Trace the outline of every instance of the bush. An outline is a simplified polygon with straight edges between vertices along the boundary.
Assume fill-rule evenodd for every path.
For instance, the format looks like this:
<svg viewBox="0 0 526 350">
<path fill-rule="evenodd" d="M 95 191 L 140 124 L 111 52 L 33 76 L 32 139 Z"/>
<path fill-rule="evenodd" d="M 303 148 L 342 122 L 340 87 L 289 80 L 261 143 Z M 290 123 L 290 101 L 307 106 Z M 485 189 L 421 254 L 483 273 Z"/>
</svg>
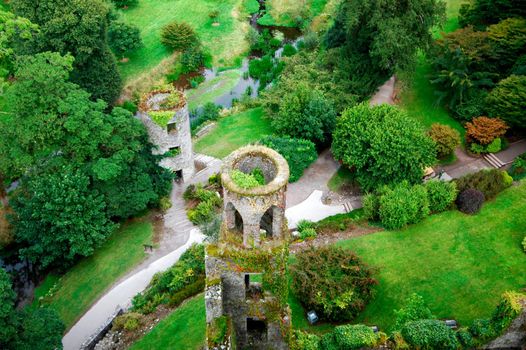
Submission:
<svg viewBox="0 0 526 350">
<path fill-rule="evenodd" d="M 364 347 L 371 347 L 375 346 L 378 339 L 378 337 L 371 328 L 361 324 L 356 325 L 346 325 L 335 327 L 334 332 L 334 339 L 338 349 L 352 350 L 356 349 L 360 349 Z"/>
<path fill-rule="evenodd" d="M 229 320 L 227 316 L 221 316 L 214 319 L 209 325 L 207 329 L 207 339 L 209 348 L 214 348 L 223 345 L 226 336 L 227 336 Z"/>
<path fill-rule="evenodd" d="M 125 54 L 134 50 L 142 46 L 143 45 L 141 36 L 138 27 L 122 22 L 111 22 L 111 23 L 108 29 L 108 42 L 112 50 L 118 58 L 122 58 Z"/>
<path fill-rule="evenodd" d="M 494 332 L 488 319 L 477 319 L 473 321 L 473 322 L 469 327 L 468 329 L 471 335 L 478 338 L 483 339 L 488 339 L 494 336 Z"/>
<path fill-rule="evenodd" d="M 193 45 L 185 49 L 181 57 L 182 73 L 186 73 L 195 72 L 199 71 L 204 65 L 205 61 L 205 55 L 203 52 L 202 47 L 197 45 Z"/>
<path fill-rule="evenodd" d="M 196 225 L 200 225 L 205 224 L 213 220 L 217 211 L 218 206 L 214 202 L 208 201 L 203 201 L 198 204 L 194 209 L 190 209 L 187 215 L 189 220 Z"/>
<path fill-rule="evenodd" d="M 291 345 L 291 350 L 318 350 L 319 348 L 320 339 L 319 336 L 298 330 L 295 330 L 293 334 L 293 339 Z"/>
<path fill-rule="evenodd" d="M 415 321 L 425 319 L 433 319 L 434 317 L 429 309 L 425 303 L 423 297 L 415 293 L 405 301 L 406 306 L 398 310 L 395 310 L 396 319 L 395 328 L 397 330 L 401 330 L 407 322 Z"/>
<path fill-rule="evenodd" d="M 120 8 L 131 7 L 137 5 L 138 1 L 139 0 L 112 0 L 116 7 Z"/>
<path fill-rule="evenodd" d="M 425 188 L 420 185 L 410 186 L 406 181 L 391 189 L 385 189 L 379 200 L 379 216 L 383 226 L 389 229 L 399 229 L 409 224 L 417 223 L 425 218 L 430 213 L 429 204 L 427 193 Z"/>
<path fill-rule="evenodd" d="M 131 101 L 127 101 L 129 100 L 125 101 L 124 102 L 121 107 L 127 110 L 133 114 L 135 115 L 136 114 L 138 110 L 138 106 L 134 103 Z"/>
<path fill-rule="evenodd" d="M 474 347 L 474 342 L 473 338 L 471 334 L 466 328 L 463 328 L 456 331 L 456 335 L 457 339 L 462 347 L 468 349 L 470 349 Z"/>
<path fill-rule="evenodd" d="M 459 146 L 461 141 L 459 132 L 449 126 L 436 123 L 434 123 L 431 128 L 428 134 L 436 143 L 437 155 L 438 158 L 443 158 L 448 156 L 453 153 L 455 149 Z"/>
<path fill-rule="evenodd" d="M 483 145 L 488 145 L 494 140 L 504 135 L 509 128 L 504 121 L 498 118 L 490 118 L 482 116 L 482 117 L 473 118 L 471 122 L 466 123 L 466 137 L 469 142 L 474 142 Z"/>
<path fill-rule="evenodd" d="M 203 124 L 209 121 L 215 121 L 219 118 L 219 114 L 221 107 L 216 105 L 212 102 L 208 102 L 203 106 L 191 112 L 191 129 L 193 133 Z"/>
<path fill-rule="evenodd" d="M 172 204 L 170 198 L 166 197 L 162 197 L 159 202 L 159 207 L 162 212 L 165 212 L 172 207 Z"/>
<path fill-rule="evenodd" d="M 515 159 L 509 171 L 509 173 L 514 180 L 519 180 L 525 177 L 526 177 L 526 152 Z"/>
<path fill-rule="evenodd" d="M 526 236 L 525 236 L 522 242 L 522 244 L 524 252 L 526 252 Z"/>
<path fill-rule="evenodd" d="M 522 312 L 522 307 L 521 300 L 523 303 L 526 299 L 526 295 L 520 293 L 508 291 L 503 294 L 499 303 L 495 309 L 492 315 L 491 320 L 492 327 L 499 336 L 504 330 L 508 328 L 515 318 Z"/>
<path fill-rule="evenodd" d="M 193 28 L 188 24 L 184 22 L 173 22 L 162 28 L 161 35 L 161 43 L 167 47 L 173 49 L 177 51 L 181 51 L 198 44 L 199 40 Z"/>
<path fill-rule="evenodd" d="M 363 309 L 371 298 L 373 293 L 372 287 L 378 283 L 372 277 L 372 270 L 362 262 L 360 258 L 352 252 L 333 246 L 327 246 L 318 248 L 312 248 L 297 254 L 297 262 L 291 267 L 294 288 L 301 302 L 306 308 L 315 310 L 322 318 L 337 321 L 351 320 Z"/>
<path fill-rule="evenodd" d="M 506 122 L 515 127 L 522 128 L 526 128 L 526 115 L 524 112 L 526 109 L 526 76 L 521 76 L 511 75 L 511 76 L 499 82 L 495 88 L 490 92 L 486 99 L 486 108 L 490 116 L 502 118 Z"/>
<path fill-rule="evenodd" d="M 141 293 L 137 294 L 132 301 L 132 310 L 141 313 L 145 314 L 153 312 L 158 305 L 162 303 L 169 303 L 173 306 L 177 305 L 185 299 L 198 293 L 204 289 L 205 269 L 205 254 L 203 245 L 193 244 L 189 249 L 182 254 L 179 260 L 171 268 L 164 272 L 157 273 L 152 279 L 147 289 Z"/>
<path fill-rule="evenodd" d="M 282 155 L 287 161 L 289 165 L 290 173 L 289 182 L 294 182 L 300 179 L 305 169 L 307 168 L 317 159 L 318 155 L 316 151 L 314 143 L 310 141 L 302 139 L 296 139 L 288 137 L 269 136 L 262 139 L 259 143 L 273 149 Z"/>
<path fill-rule="evenodd" d="M 316 238 L 317 234 L 316 230 L 313 228 L 307 228 L 300 231 L 299 232 L 299 237 L 301 240 L 305 240 L 311 238 Z"/>
<path fill-rule="evenodd" d="M 486 151 L 488 153 L 496 153 L 500 151 L 502 147 L 502 143 L 501 138 L 495 138 L 488 146 L 487 144 Z"/>
<path fill-rule="evenodd" d="M 461 191 L 457 199 L 457 205 L 459 210 L 464 213 L 469 214 L 475 214 L 479 212 L 482 206 L 485 199 L 484 195 L 481 191 L 471 188 Z"/>
<path fill-rule="evenodd" d="M 412 321 L 405 324 L 401 331 L 402 336 L 407 343 L 418 349 L 441 350 L 454 350 L 458 348 L 459 344 L 453 331 L 441 321 L 432 319 Z"/>
<path fill-rule="evenodd" d="M 369 193 L 364 196 L 362 201 L 364 213 L 364 217 L 367 219 L 375 222 L 380 220 L 379 213 L 380 202 L 379 201 L 379 196 L 376 195 L 372 193 Z"/>
<path fill-rule="evenodd" d="M 438 213 L 447 210 L 452 204 L 455 200 L 457 196 L 457 190 L 455 182 L 447 182 L 435 180 L 430 180 L 425 185 L 427 192 L 429 203 L 429 207 L 432 212 Z"/>
<path fill-rule="evenodd" d="M 470 188 L 479 190 L 483 193 L 485 198 L 489 200 L 494 198 L 498 194 L 511 185 L 508 174 L 503 171 L 496 169 L 491 169 L 487 170 L 485 169 L 473 174 L 469 174 L 461 178 L 455 179 L 453 180 L 456 184 L 458 191 L 461 192 Z"/>
<path fill-rule="evenodd" d="M 293 45 L 287 44 L 283 46 L 283 51 L 282 55 L 286 57 L 288 57 L 292 56 L 297 53 L 297 52 L 296 48 Z"/>
<path fill-rule="evenodd" d="M 117 317 L 113 322 L 112 330 L 120 330 L 133 331 L 137 329 L 141 325 L 142 315 L 139 313 L 133 312 L 129 312 Z"/>
<path fill-rule="evenodd" d="M 261 176 L 256 176 L 255 168 L 253 172 L 248 174 L 243 172 L 236 169 L 233 170 L 230 175 L 233 182 L 238 186 L 244 189 L 250 189 L 258 187 L 264 185 L 264 177 L 262 180 Z"/>
</svg>

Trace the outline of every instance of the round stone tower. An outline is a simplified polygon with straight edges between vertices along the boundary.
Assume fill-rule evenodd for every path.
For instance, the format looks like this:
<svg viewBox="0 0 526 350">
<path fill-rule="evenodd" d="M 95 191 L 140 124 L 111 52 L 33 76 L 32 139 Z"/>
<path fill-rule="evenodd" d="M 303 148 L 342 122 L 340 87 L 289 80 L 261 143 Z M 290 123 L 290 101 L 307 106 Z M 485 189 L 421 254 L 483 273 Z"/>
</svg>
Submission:
<svg viewBox="0 0 526 350">
<path fill-rule="evenodd" d="M 153 152 L 156 154 L 165 156 L 160 163 L 161 166 L 174 172 L 177 176 L 185 181 L 194 175 L 195 169 L 193 154 L 188 104 L 183 93 L 171 87 L 169 88 L 152 91 L 143 98 L 139 107 L 138 117 L 146 127 L 150 140 L 156 147 Z"/>
<path fill-rule="evenodd" d="M 284 233 L 287 229 L 285 220 L 286 192 L 289 176 L 289 169 L 287 161 L 277 152 L 264 146 L 246 146 L 235 151 L 225 160 L 221 173 L 221 178 L 224 190 L 224 222 L 228 231 L 236 231 L 243 235 L 243 243 L 246 247 L 253 246 L 259 246 L 262 237 L 269 239 L 284 239 Z M 232 180 L 231 173 L 236 170 L 249 174 L 255 169 L 261 169 L 265 180 L 265 184 L 251 189 L 242 188 Z"/>
</svg>

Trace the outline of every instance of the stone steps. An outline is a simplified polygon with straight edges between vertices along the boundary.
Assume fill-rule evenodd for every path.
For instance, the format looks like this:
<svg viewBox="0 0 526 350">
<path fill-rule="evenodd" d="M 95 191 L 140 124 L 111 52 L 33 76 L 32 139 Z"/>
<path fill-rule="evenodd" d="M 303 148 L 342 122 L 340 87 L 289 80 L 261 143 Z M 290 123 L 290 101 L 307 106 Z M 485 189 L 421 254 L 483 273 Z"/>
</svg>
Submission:
<svg viewBox="0 0 526 350">
<path fill-rule="evenodd" d="M 505 164 L 493 154 L 491 153 L 487 153 L 489 154 L 484 154 L 483 157 L 491 166 L 497 169 L 498 169 L 504 166 Z"/>
<path fill-rule="evenodd" d="M 345 202 L 343 205 L 346 213 L 348 213 L 352 211 L 353 211 L 354 208 L 353 207 L 351 203 L 352 202 Z"/>
</svg>

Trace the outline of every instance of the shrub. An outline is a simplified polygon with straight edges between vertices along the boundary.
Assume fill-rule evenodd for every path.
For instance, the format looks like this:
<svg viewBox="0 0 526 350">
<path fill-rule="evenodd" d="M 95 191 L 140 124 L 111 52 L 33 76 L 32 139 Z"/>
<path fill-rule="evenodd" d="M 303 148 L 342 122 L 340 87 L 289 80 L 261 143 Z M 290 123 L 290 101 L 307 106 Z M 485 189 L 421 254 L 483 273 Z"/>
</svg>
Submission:
<svg viewBox="0 0 526 350">
<path fill-rule="evenodd" d="M 191 112 L 191 128 L 193 133 L 203 124 L 209 121 L 214 121 L 219 118 L 219 114 L 221 107 L 216 105 L 212 102 L 208 102 L 203 106 Z"/>
<path fill-rule="evenodd" d="M 307 333 L 300 330 L 295 330 L 293 334 L 293 340 L 291 344 L 291 350 L 319 350 L 320 337 L 314 334 Z"/>
<path fill-rule="evenodd" d="M 349 350 L 360 349 L 364 347 L 370 347 L 375 346 L 378 339 L 378 337 L 371 328 L 361 324 L 356 325 L 347 325 L 339 326 L 334 329 L 334 339 L 339 349 L 344 349 Z"/>
<path fill-rule="evenodd" d="M 494 336 L 494 332 L 491 326 L 490 320 L 486 319 L 477 319 L 473 321 L 473 322 L 469 327 L 468 329 L 471 335 L 478 338 L 484 339 L 488 339 Z"/>
<path fill-rule="evenodd" d="M 301 240 L 305 240 L 309 238 L 316 238 L 317 234 L 316 230 L 313 228 L 307 228 L 300 231 L 299 232 L 299 237 Z"/>
<path fill-rule="evenodd" d="M 360 258 L 352 252 L 333 246 L 328 246 L 317 248 L 312 248 L 297 254 L 297 262 L 291 267 L 294 288 L 302 304 L 309 309 L 314 309 L 322 318 L 338 321 L 349 320 L 356 316 L 366 305 L 371 298 L 373 293 L 372 286 L 378 283 L 372 277 L 372 270 L 362 262 Z"/>
<path fill-rule="evenodd" d="M 526 152 L 515 159 L 509 171 L 509 173 L 514 180 L 519 180 L 525 177 L 526 177 Z"/>
<path fill-rule="evenodd" d="M 154 123 L 158 125 L 163 128 L 165 128 L 170 120 L 175 116 L 175 112 L 173 111 L 149 111 L 148 114 Z"/>
<path fill-rule="evenodd" d="M 313 222 L 306 220 L 300 220 L 297 225 L 297 230 L 300 232 L 307 229 L 313 229 L 315 228 L 315 224 Z"/>
<path fill-rule="evenodd" d="M 170 198 L 166 197 L 162 197 L 159 202 L 159 207 L 162 212 L 165 212 L 172 207 L 172 202 L 171 204 Z"/>
<path fill-rule="evenodd" d="M 481 191 L 487 200 L 492 199 L 499 193 L 510 186 L 509 177 L 503 171 L 496 169 L 491 169 L 487 170 L 485 169 L 473 174 L 469 174 L 461 178 L 452 180 L 456 183 L 459 192 L 472 188 Z"/>
<path fill-rule="evenodd" d="M 231 178 L 234 183 L 240 187 L 244 189 L 250 189 L 264 185 L 264 177 L 263 180 L 262 182 L 260 177 L 256 177 L 253 173 L 248 174 L 243 172 L 236 169 L 231 172 Z"/>
<path fill-rule="evenodd" d="M 112 330 L 120 330 L 133 331 L 137 329 L 141 325 L 142 315 L 139 313 L 133 312 L 129 312 L 117 317 L 113 322 Z"/>
<path fill-rule="evenodd" d="M 207 329 L 207 337 L 209 349 L 210 348 L 218 347 L 223 344 L 227 335 L 228 329 L 228 323 L 229 321 L 227 316 L 220 316 L 222 317 L 215 318 L 209 325 Z"/>
<path fill-rule="evenodd" d="M 500 151 L 502 147 L 502 143 L 501 138 L 495 138 L 488 146 L 487 144 L 486 151 L 488 153 L 496 153 Z"/>
<path fill-rule="evenodd" d="M 396 318 L 395 329 L 400 331 L 407 322 L 415 321 L 425 319 L 433 319 L 434 317 L 429 309 L 425 303 L 423 297 L 415 293 L 407 299 L 405 303 L 405 307 L 395 311 Z"/>
<path fill-rule="evenodd" d="M 482 145 L 486 145 L 490 144 L 493 140 L 500 137 L 504 135 L 509 128 L 504 121 L 498 118 L 490 118 L 482 116 L 482 117 L 473 118 L 471 122 L 466 123 L 466 137 L 469 142 L 475 142 Z"/>
<path fill-rule="evenodd" d="M 480 145 L 476 143 L 472 143 L 470 146 L 470 151 L 476 154 L 480 154 L 485 152 L 486 148 L 482 145 Z"/>
<path fill-rule="evenodd" d="M 127 110 L 133 114 L 136 114 L 138 110 L 138 106 L 134 103 L 131 101 L 127 100 L 126 102 L 125 100 L 121 107 Z"/>
<path fill-rule="evenodd" d="M 141 36 L 138 27 L 122 22 L 111 22 L 111 23 L 108 29 L 108 40 L 110 47 L 117 57 L 120 58 L 124 57 L 125 54 L 134 50 L 142 46 L 143 45 Z"/>
<path fill-rule="evenodd" d="M 283 56 L 288 57 L 292 56 L 297 53 L 297 52 L 296 48 L 293 45 L 287 44 L 283 46 Z"/>
<path fill-rule="evenodd" d="M 427 134 L 436 142 L 437 155 L 439 158 L 443 158 L 453 153 L 455 149 L 459 146 L 461 141 L 459 132 L 449 126 L 436 123 L 432 125 L 431 129 Z"/>
<path fill-rule="evenodd" d="M 260 79 L 263 75 L 270 71 L 271 71 L 274 66 L 274 61 L 272 57 L 267 55 L 265 56 L 264 56 L 260 59 L 254 59 L 249 62 L 249 75 L 254 78 L 256 79 Z"/>
<path fill-rule="evenodd" d="M 194 209 L 190 209 L 187 214 L 189 220 L 196 225 L 201 225 L 212 221 L 215 216 L 218 207 L 213 202 L 209 201 L 203 201 L 198 204 Z"/>
<path fill-rule="evenodd" d="M 456 331 L 456 335 L 457 339 L 462 347 L 468 349 L 470 349 L 474 347 L 474 342 L 473 338 L 471 334 L 466 328 L 463 328 Z"/>
<path fill-rule="evenodd" d="M 139 0 L 112 0 L 116 7 L 121 8 L 136 6 Z"/>
<path fill-rule="evenodd" d="M 152 279 L 146 290 L 136 295 L 132 301 L 132 310 L 145 314 L 153 312 L 159 304 L 168 302 L 175 306 L 173 301 L 177 301 L 177 305 L 185 299 L 198 293 L 204 289 L 205 260 L 204 245 L 193 244 L 189 249 L 182 254 L 179 260 L 171 268 L 164 272 L 157 273 Z"/>
<path fill-rule="evenodd" d="M 453 331 L 441 321 L 432 319 L 412 321 L 405 324 L 401 331 L 402 336 L 407 343 L 418 349 L 441 350 L 454 350 L 458 348 L 459 344 Z"/>
<path fill-rule="evenodd" d="M 172 22 L 162 28 L 161 35 L 161 43 L 167 47 L 179 51 L 181 51 L 198 44 L 199 40 L 193 28 L 188 24 L 184 22 Z"/>
<path fill-rule="evenodd" d="M 410 186 L 406 181 L 391 189 L 386 189 L 379 199 L 379 216 L 383 226 L 389 229 L 399 229 L 408 224 L 416 223 L 424 219 L 430 213 L 429 204 L 427 193 L 425 188 L 420 185 Z"/>
<path fill-rule="evenodd" d="M 203 66 L 205 62 L 205 55 L 203 52 L 202 47 L 197 45 L 193 45 L 185 49 L 182 54 L 181 57 L 182 73 L 186 73 L 195 72 L 199 71 Z"/>
<path fill-rule="evenodd" d="M 369 193 L 364 196 L 362 201 L 364 213 L 364 217 L 369 220 L 374 221 L 378 221 L 380 220 L 379 215 L 379 206 L 380 208 L 379 196 L 376 195 L 372 193 Z"/>
<path fill-rule="evenodd" d="M 499 336 L 503 330 L 504 331 L 522 311 L 522 307 L 521 302 L 526 300 L 526 295 L 520 293 L 508 291 L 503 294 L 499 303 L 494 311 L 492 315 L 491 320 L 492 327 Z"/>
<path fill-rule="evenodd" d="M 464 213 L 469 214 L 475 214 L 479 212 L 482 206 L 485 199 L 484 195 L 481 191 L 471 188 L 461 191 L 457 199 L 457 205 L 459 210 Z"/>
<path fill-rule="evenodd" d="M 457 190 L 455 182 L 447 182 L 435 180 L 430 180 L 425 185 L 427 192 L 429 203 L 429 207 L 431 211 L 436 213 L 444 211 L 450 207 L 450 206 L 455 200 L 457 196 Z"/>
<path fill-rule="evenodd" d="M 502 118 L 506 122 L 515 127 L 524 128 L 526 127 L 526 116 L 524 112 L 526 109 L 526 76 L 521 76 L 511 75 L 511 76 L 499 82 L 495 88 L 490 92 L 486 99 L 486 108 L 490 116 Z"/>
<path fill-rule="evenodd" d="M 282 155 L 287 161 L 289 165 L 290 173 L 289 182 L 294 182 L 300 179 L 305 169 L 307 168 L 317 159 L 318 155 L 316 151 L 314 143 L 310 141 L 302 139 L 296 139 L 288 137 L 268 136 L 259 141 L 261 144 L 273 149 Z"/>
</svg>

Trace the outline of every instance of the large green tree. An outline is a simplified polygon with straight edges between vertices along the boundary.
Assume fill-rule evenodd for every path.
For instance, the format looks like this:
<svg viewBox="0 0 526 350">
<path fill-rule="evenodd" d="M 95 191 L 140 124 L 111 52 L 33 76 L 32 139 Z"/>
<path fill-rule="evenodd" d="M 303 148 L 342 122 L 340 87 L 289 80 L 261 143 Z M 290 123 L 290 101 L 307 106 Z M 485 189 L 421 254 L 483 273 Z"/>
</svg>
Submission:
<svg viewBox="0 0 526 350">
<path fill-rule="evenodd" d="M 45 164 L 46 169 L 43 173 L 39 171 L 27 178 L 18 194 L 11 199 L 11 204 L 16 214 L 13 221 L 16 239 L 24 248 L 20 251 L 22 256 L 26 257 L 36 265 L 43 268 L 53 265 L 69 265 L 78 257 L 91 255 L 95 248 L 99 246 L 114 229 L 114 224 L 106 217 L 104 197 L 89 187 L 90 183 L 89 177 L 81 172 L 63 164 L 63 160 L 55 158 L 48 162 L 57 164 Z"/>
<path fill-rule="evenodd" d="M 339 8 L 333 25 L 328 32 L 326 37 L 329 48 L 336 47 L 341 47 L 342 61 L 351 79 L 357 79 L 355 75 L 360 75 L 364 85 L 376 88 L 371 82 L 376 82 L 393 73 L 400 68 L 406 68 L 414 63 L 418 50 L 428 48 L 432 41 L 431 29 L 442 22 L 445 14 L 445 4 L 440 0 L 365 0 L 361 1 L 349 0 L 343 0 Z"/>
<path fill-rule="evenodd" d="M 0 348 L 6 348 L 16 334 L 16 328 L 14 323 L 15 319 L 14 314 L 14 304 L 16 296 L 11 287 L 11 281 L 8 275 L 3 268 L 0 267 Z"/>
<path fill-rule="evenodd" d="M 526 16 L 526 3 L 522 0 L 473 0 L 461 5 L 459 22 L 462 27 L 472 25 L 482 30 L 488 25 L 497 23 L 503 19 L 514 17 L 522 17 Z"/>
<path fill-rule="evenodd" d="M 111 105 L 119 95 L 121 87 L 121 80 L 117 68 L 115 59 L 108 45 L 107 38 L 107 33 L 110 17 L 110 8 L 107 2 L 102 0 L 14 0 L 11 5 L 15 13 L 39 25 L 40 29 L 39 33 L 33 37 L 32 46 L 26 46 L 22 53 L 32 53 L 48 51 L 55 51 L 64 55 L 70 53 L 75 59 L 74 71 L 71 76 L 72 81 L 89 91 L 94 99 L 101 98 Z"/>
<path fill-rule="evenodd" d="M 504 120 L 510 125 L 521 128 L 526 128 L 526 76 L 511 75 L 507 78 L 499 82 L 495 88 L 490 92 L 486 99 L 486 107 L 491 117 L 498 117 Z"/>
<path fill-rule="evenodd" d="M 335 158 L 355 172 L 358 181 L 365 190 L 372 190 L 384 185 L 396 184 L 404 180 L 414 184 L 421 182 L 424 168 L 433 164 L 436 160 L 435 144 L 425 133 L 424 129 L 404 112 L 393 106 L 383 105 L 371 107 L 363 103 L 355 107 L 345 111 L 338 120 L 334 134 L 332 147 Z"/>
</svg>

